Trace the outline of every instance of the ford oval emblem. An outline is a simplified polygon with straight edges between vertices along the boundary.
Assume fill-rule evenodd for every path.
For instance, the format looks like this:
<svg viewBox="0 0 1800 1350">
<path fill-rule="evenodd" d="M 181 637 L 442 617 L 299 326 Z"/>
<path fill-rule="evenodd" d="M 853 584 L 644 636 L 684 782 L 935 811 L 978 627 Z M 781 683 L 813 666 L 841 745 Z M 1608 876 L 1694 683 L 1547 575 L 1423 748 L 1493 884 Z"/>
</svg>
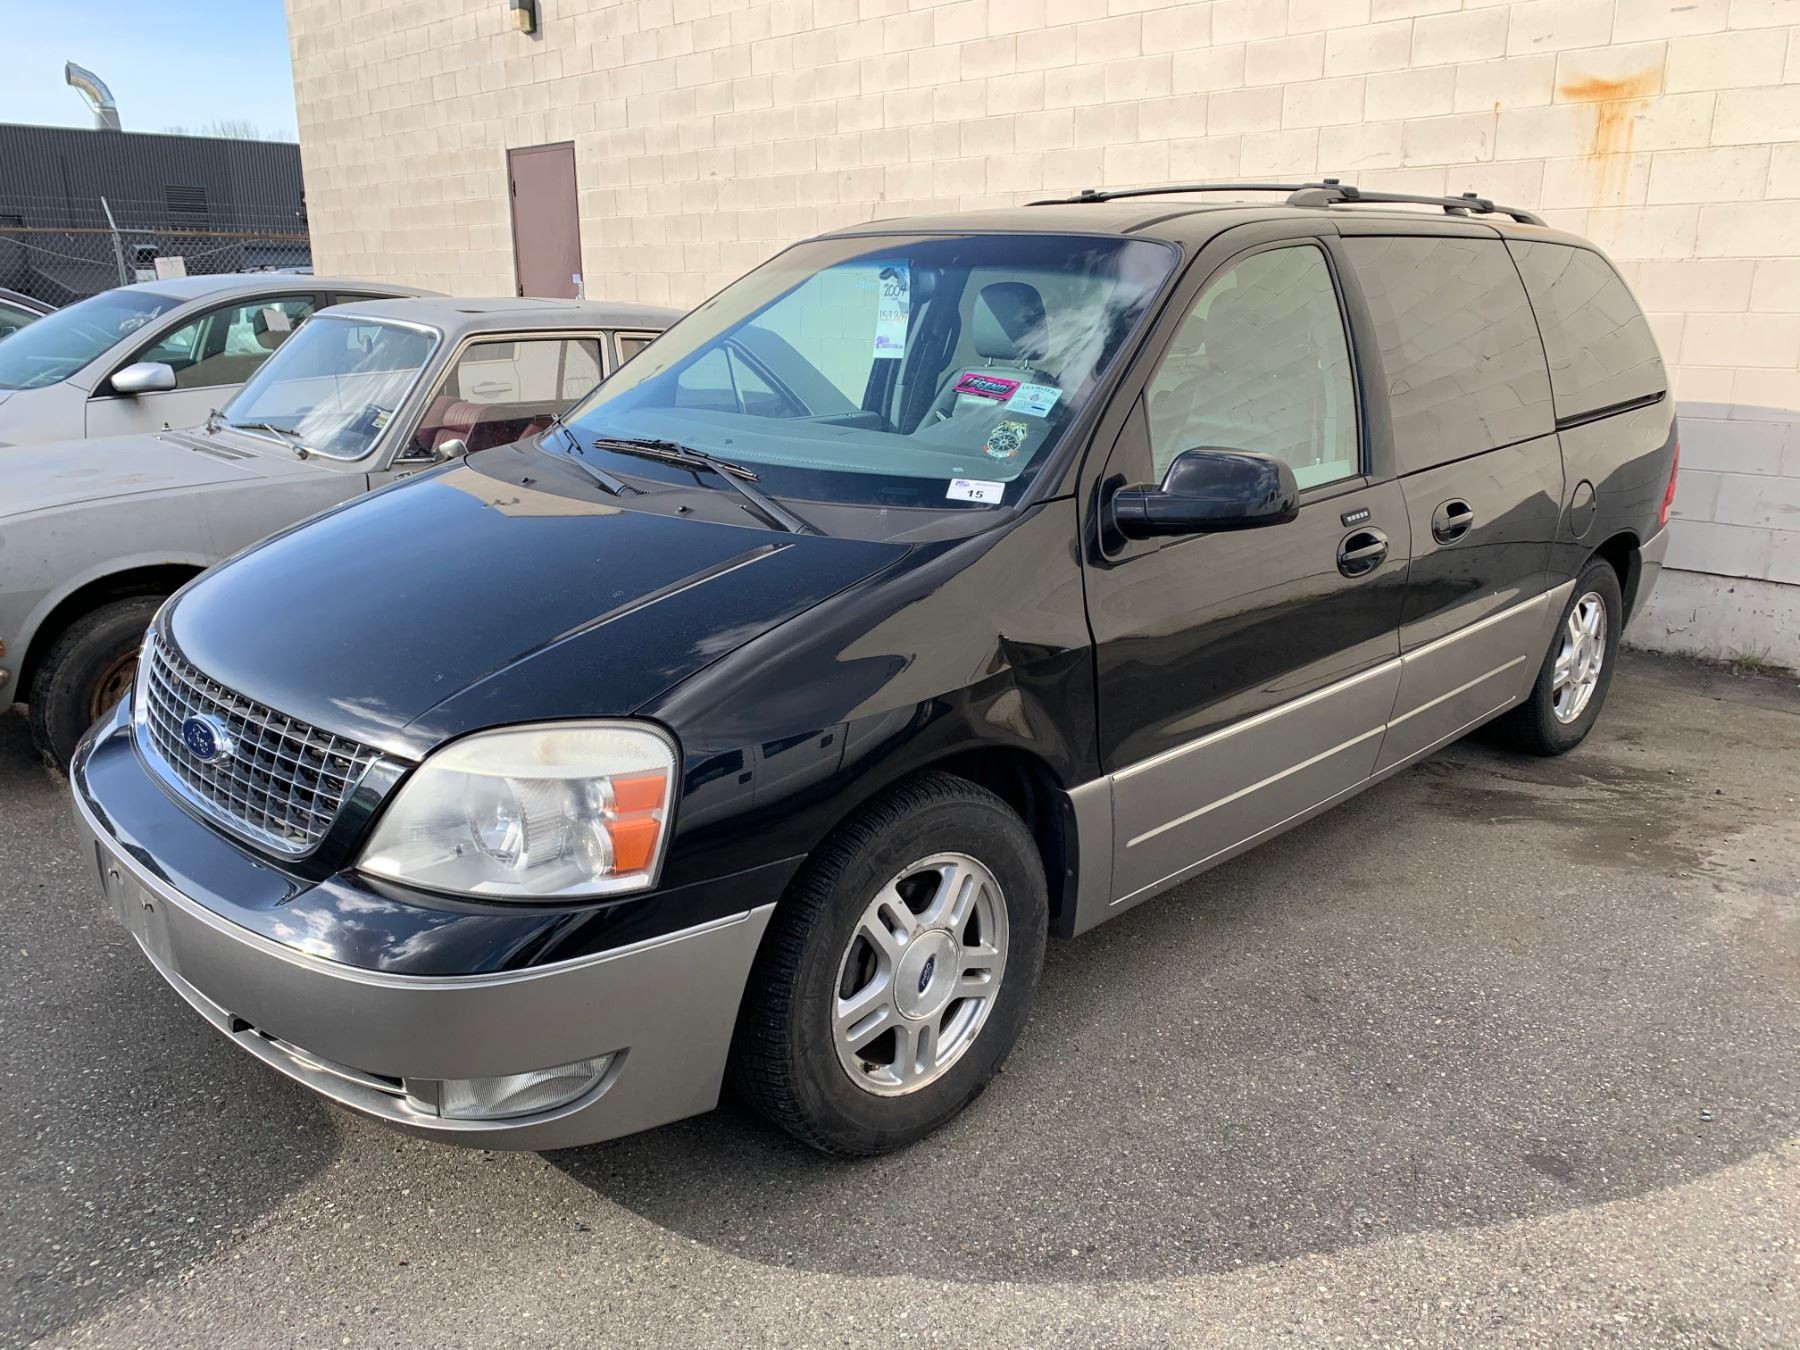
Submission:
<svg viewBox="0 0 1800 1350">
<path fill-rule="evenodd" d="M 214 763 L 228 753 L 231 747 L 229 735 L 223 724 L 215 718 L 203 715 L 187 717 L 181 724 L 180 733 L 183 744 L 190 754 L 202 764 Z"/>
<path fill-rule="evenodd" d="M 935 970 L 935 954 L 927 959 L 921 970 L 918 983 L 918 993 L 923 994 L 929 985 Z"/>
</svg>

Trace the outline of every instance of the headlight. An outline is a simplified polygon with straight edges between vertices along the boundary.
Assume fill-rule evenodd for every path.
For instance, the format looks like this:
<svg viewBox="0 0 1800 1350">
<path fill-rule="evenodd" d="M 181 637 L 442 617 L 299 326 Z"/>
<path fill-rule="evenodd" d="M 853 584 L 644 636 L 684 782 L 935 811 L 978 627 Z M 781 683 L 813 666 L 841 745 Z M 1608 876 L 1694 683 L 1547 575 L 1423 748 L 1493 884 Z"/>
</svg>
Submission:
<svg viewBox="0 0 1800 1350">
<path fill-rule="evenodd" d="M 663 850 L 676 766 L 676 750 L 666 734 L 642 724 L 580 722 L 539 725 L 477 734 L 433 754 L 412 774 L 383 813 L 358 865 L 364 872 L 421 888 L 498 898 L 559 899 L 598 896 L 647 888 L 653 883 Z"/>
</svg>

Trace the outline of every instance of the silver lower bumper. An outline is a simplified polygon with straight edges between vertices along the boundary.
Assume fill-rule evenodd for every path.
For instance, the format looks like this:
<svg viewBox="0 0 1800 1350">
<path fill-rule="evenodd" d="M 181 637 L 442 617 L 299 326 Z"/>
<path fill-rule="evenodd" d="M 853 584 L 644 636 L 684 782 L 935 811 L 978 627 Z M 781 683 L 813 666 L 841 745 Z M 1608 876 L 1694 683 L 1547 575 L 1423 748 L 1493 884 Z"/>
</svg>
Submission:
<svg viewBox="0 0 1800 1350">
<path fill-rule="evenodd" d="M 75 793 L 75 817 L 85 856 L 93 862 L 109 905 L 167 982 L 228 1038 L 289 1077 L 349 1107 L 426 1137 L 489 1148 L 552 1149 L 614 1138 L 711 1109 L 716 1104 L 742 990 L 772 906 L 598 955 L 519 972 L 459 977 L 403 976 L 345 966 L 272 941 L 223 919 L 143 870 L 113 840 Z M 433 1114 L 437 1080 L 517 1074 L 610 1053 L 615 1057 L 596 1087 L 572 1103 L 537 1115 L 497 1121 L 454 1120 Z"/>
</svg>

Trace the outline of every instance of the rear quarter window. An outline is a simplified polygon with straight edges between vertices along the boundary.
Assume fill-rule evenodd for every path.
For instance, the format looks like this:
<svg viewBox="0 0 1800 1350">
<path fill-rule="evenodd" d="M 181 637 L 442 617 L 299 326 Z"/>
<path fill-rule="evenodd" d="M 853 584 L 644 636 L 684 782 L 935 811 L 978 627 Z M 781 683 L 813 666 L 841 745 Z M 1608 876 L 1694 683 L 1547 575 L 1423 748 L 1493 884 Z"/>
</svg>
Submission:
<svg viewBox="0 0 1800 1350">
<path fill-rule="evenodd" d="M 1588 249 L 1554 243 L 1508 241 L 1538 319 L 1548 360 L 1557 416 L 1578 416 L 1667 391 L 1666 374 L 1649 325 L 1622 278 L 1604 257 Z"/>
<path fill-rule="evenodd" d="M 1457 237 L 1350 237 L 1343 242 L 1374 319 L 1389 401 L 1398 471 L 1404 474 L 1552 432 L 1555 420 L 1543 348 L 1527 294 L 1501 240 Z"/>
</svg>

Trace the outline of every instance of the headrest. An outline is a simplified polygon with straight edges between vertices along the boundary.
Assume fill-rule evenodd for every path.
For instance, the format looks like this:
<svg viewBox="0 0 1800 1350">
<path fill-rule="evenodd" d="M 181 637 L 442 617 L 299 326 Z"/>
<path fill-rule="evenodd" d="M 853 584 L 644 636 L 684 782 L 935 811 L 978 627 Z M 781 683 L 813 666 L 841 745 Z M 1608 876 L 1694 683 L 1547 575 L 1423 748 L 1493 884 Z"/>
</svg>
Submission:
<svg viewBox="0 0 1800 1350">
<path fill-rule="evenodd" d="M 293 325 L 286 312 L 271 306 L 257 309 L 251 319 L 253 335 L 261 347 L 267 350 L 273 350 L 283 343 L 291 334 Z"/>
<path fill-rule="evenodd" d="M 997 282 L 984 287 L 976 298 L 972 315 L 973 342 L 978 355 L 992 359 L 1029 362 L 1043 359 L 1048 349 L 1048 331 L 1043 301 L 1036 288 L 1024 282 Z"/>
</svg>

